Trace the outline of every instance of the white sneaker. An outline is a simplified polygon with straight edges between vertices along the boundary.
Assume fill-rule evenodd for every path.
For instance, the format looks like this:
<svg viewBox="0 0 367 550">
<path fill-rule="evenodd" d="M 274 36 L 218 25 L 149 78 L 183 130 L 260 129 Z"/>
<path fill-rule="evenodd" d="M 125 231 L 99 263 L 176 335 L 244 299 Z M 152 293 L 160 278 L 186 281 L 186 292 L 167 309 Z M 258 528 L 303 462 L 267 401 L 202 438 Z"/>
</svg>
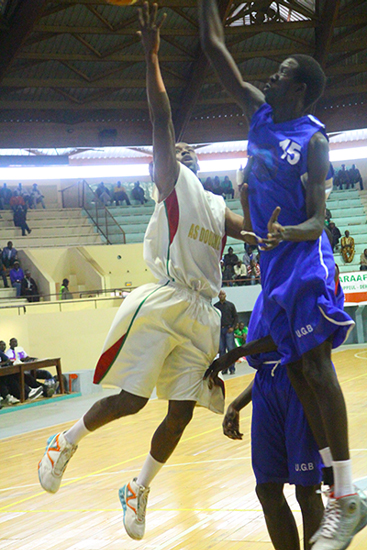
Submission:
<svg viewBox="0 0 367 550">
<path fill-rule="evenodd" d="M 367 503 L 358 492 L 352 495 L 336 498 L 331 495 L 328 502 L 320 528 L 312 538 L 310 542 L 313 542 L 317 538 L 311 550 L 345 550 L 351 542 L 355 534 L 361 530 L 367 524 Z"/>
<path fill-rule="evenodd" d="M 124 517 L 123 519 L 125 528 L 128 535 L 135 540 L 140 540 L 143 538 L 145 531 L 145 520 L 147 501 L 150 489 L 136 483 L 137 478 L 134 478 L 131 482 L 122 487 L 119 491 L 119 496 L 123 509 Z"/>
<path fill-rule="evenodd" d="M 8 394 L 5 399 L 5 402 L 8 404 L 13 405 L 11 404 L 16 404 L 20 402 L 21 401 L 13 396 L 14 395 Z"/>
<path fill-rule="evenodd" d="M 40 387 L 34 388 L 31 389 L 28 395 L 28 399 L 33 400 L 39 398 L 43 395 L 43 389 L 40 385 Z"/>
<path fill-rule="evenodd" d="M 47 442 L 45 453 L 38 466 L 38 472 L 40 483 L 44 490 L 51 493 L 56 493 L 60 486 L 63 474 L 70 459 L 77 449 L 78 445 L 73 445 L 67 442 L 63 432 L 50 437 Z"/>
</svg>

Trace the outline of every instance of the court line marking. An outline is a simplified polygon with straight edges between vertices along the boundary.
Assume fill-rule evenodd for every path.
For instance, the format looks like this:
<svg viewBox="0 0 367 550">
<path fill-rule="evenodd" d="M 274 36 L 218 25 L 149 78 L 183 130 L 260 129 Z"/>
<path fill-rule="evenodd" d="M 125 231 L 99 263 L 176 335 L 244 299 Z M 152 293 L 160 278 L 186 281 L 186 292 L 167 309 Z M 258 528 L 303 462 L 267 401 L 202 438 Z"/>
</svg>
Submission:
<svg viewBox="0 0 367 550">
<path fill-rule="evenodd" d="M 363 356 L 362 356 L 359 354 L 367 353 L 367 350 L 359 352 L 358 352 L 354 354 L 354 357 L 361 359 L 367 360 L 367 357 Z"/>
</svg>

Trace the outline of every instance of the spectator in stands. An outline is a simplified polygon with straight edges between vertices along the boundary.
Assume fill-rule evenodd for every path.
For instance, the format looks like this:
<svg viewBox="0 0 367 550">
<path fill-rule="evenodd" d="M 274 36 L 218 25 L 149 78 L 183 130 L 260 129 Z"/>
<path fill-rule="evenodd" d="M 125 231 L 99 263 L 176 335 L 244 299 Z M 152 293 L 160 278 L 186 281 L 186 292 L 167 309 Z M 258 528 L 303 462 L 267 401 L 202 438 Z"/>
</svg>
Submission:
<svg viewBox="0 0 367 550">
<path fill-rule="evenodd" d="M 20 298 L 21 288 L 21 284 L 24 277 L 24 273 L 20 266 L 19 262 L 16 260 L 12 269 L 11 269 L 9 274 L 12 287 L 17 289 L 16 290 L 16 296 Z"/>
<path fill-rule="evenodd" d="M 224 196 L 223 193 L 223 191 L 220 180 L 218 176 L 215 176 L 213 182 L 213 193 L 220 196 Z"/>
<path fill-rule="evenodd" d="M 30 207 L 33 208 L 37 208 L 37 204 L 41 203 L 43 209 L 45 209 L 46 208 L 44 200 L 44 196 L 38 188 L 38 184 L 34 183 L 31 190 L 30 199 Z"/>
<path fill-rule="evenodd" d="M 234 280 L 236 284 L 240 286 L 245 284 L 247 277 L 247 268 L 245 264 L 243 264 L 241 260 L 237 260 L 239 261 L 234 265 Z"/>
<path fill-rule="evenodd" d="M 326 227 L 329 227 L 330 222 L 332 217 L 331 211 L 327 208 L 325 208 L 325 223 Z"/>
<path fill-rule="evenodd" d="M 367 270 L 367 250 L 366 248 L 362 254 L 361 253 L 360 260 L 360 270 L 362 271 Z"/>
<path fill-rule="evenodd" d="M 236 346 L 239 347 L 245 344 L 246 342 L 247 337 L 248 329 L 243 322 L 240 322 L 234 331 L 235 341 Z"/>
<path fill-rule="evenodd" d="M 221 183 L 222 192 L 225 196 L 230 195 L 233 200 L 234 196 L 234 191 L 232 183 L 228 176 L 226 175 L 224 179 Z"/>
<path fill-rule="evenodd" d="M 107 206 L 111 201 L 111 194 L 109 190 L 104 184 L 104 182 L 101 182 L 98 186 L 96 190 L 96 194 L 97 196 L 104 206 Z"/>
<path fill-rule="evenodd" d="M 5 404 L 15 404 L 20 401 L 21 393 L 20 386 L 17 373 L 0 377 L 0 396 Z M 31 377 L 33 383 L 35 383 L 35 387 L 31 389 L 25 381 L 25 399 L 35 399 L 42 396 L 44 390 L 40 384 L 37 388 L 37 383 L 33 377 Z M 0 341 L 0 368 L 13 364 L 12 362 L 5 353 L 6 345 L 4 341 Z"/>
<path fill-rule="evenodd" d="M 37 285 L 35 281 L 31 276 L 30 270 L 25 270 L 25 275 L 21 283 L 21 296 L 26 297 L 29 302 L 39 302 L 40 300 L 39 291 Z"/>
<path fill-rule="evenodd" d="M 42 393 L 44 397 L 51 397 L 54 393 L 54 381 L 50 372 L 43 369 L 36 369 L 36 379 L 29 372 L 25 371 L 25 382 L 32 388 L 42 388 Z M 15 364 L 20 362 L 25 363 L 35 361 L 36 357 L 30 357 L 24 349 L 18 345 L 18 340 L 14 337 L 10 339 L 9 348 L 6 352 L 6 355 L 14 365 Z M 43 384 L 37 381 L 40 379 L 50 381 L 50 384 Z"/>
<path fill-rule="evenodd" d="M 8 188 L 6 183 L 4 183 L 3 186 L 0 191 L 1 203 L 3 205 L 2 208 L 6 208 L 9 204 L 10 200 L 12 196 L 12 191 Z"/>
<path fill-rule="evenodd" d="M 207 191 L 213 192 L 213 188 L 214 186 L 213 181 L 211 177 L 207 177 L 203 185 L 204 189 Z"/>
<path fill-rule="evenodd" d="M 332 241 L 331 244 L 333 252 L 338 249 L 338 245 L 341 234 L 339 229 L 335 224 L 334 222 L 330 222 L 329 225 L 329 229 L 332 237 Z"/>
<path fill-rule="evenodd" d="M 224 264 L 224 270 L 223 279 L 226 281 L 232 280 L 234 276 L 234 267 L 238 262 L 238 255 L 233 253 L 233 248 L 230 246 L 228 249 L 227 255 L 226 253 L 223 258 Z"/>
<path fill-rule="evenodd" d="M 363 181 L 360 172 L 358 168 L 357 169 L 354 163 L 351 168 L 348 170 L 350 182 L 353 188 L 355 184 L 359 183 L 360 187 L 361 191 L 362 190 L 364 189 L 363 185 Z"/>
<path fill-rule="evenodd" d="M 353 237 L 351 237 L 349 232 L 347 229 L 345 232 L 345 236 L 342 237 L 341 242 L 341 252 L 343 259 L 345 263 L 351 263 L 353 260 L 355 253 L 355 245 Z"/>
<path fill-rule="evenodd" d="M 142 204 L 143 204 L 149 201 L 145 198 L 145 193 L 143 188 L 140 186 L 140 182 L 138 181 L 134 183 L 134 187 L 131 192 L 131 196 L 133 200 L 140 202 Z"/>
<path fill-rule="evenodd" d="M 340 189 L 343 189 L 343 185 L 345 189 L 349 189 L 350 183 L 349 174 L 345 167 L 345 164 L 341 164 L 341 168 L 338 172 L 338 176 L 339 184 Z"/>
<path fill-rule="evenodd" d="M 234 304 L 226 300 L 226 293 L 222 290 L 218 293 L 219 301 L 213 305 L 221 312 L 221 325 L 220 346 L 219 350 L 220 356 L 224 355 L 226 352 L 235 348 L 234 331 L 238 321 L 238 315 Z M 235 371 L 235 366 L 233 363 L 229 368 L 229 373 L 234 375 Z M 228 369 L 224 369 L 223 374 L 227 374 Z"/>
<path fill-rule="evenodd" d="M 256 258 L 255 257 L 251 259 L 250 265 L 248 269 L 248 280 L 252 286 L 253 285 L 260 283 L 260 265 Z"/>
<path fill-rule="evenodd" d="M 19 196 L 23 198 L 25 203 L 26 208 L 30 207 L 31 198 L 29 193 L 28 190 L 23 187 L 22 183 L 19 183 L 17 189 L 16 187 L 16 192 L 17 190 Z"/>
<path fill-rule="evenodd" d="M 14 213 L 19 205 L 24 207 L 25 209 L 26 207 L 25 202 L 23 197 L 19 195 L 18 191 L 16 190 L 15 190 L 9 202 L 10 207 Z"/>
<path fill-rule="evenodd" d="M 131 204 L 125 188 L 122 186 L 120 181 L 119 180 L 114 188 L 113 199 L 113 201 L 114 199 L 117 206 L 124 201 L 126 201 L 126 204 L 129 205 Z"/>
<path fill-rule="evenodd" d="M 7 244 L 7 246 L 3 248 L 2 255 L 2 261 L 5 267 L 8 268 L 13 267 L 14 264 L 17 259 L 17 251 L 13 246 L 13 244 L 10 240 Z"/>
<path fill-rule="evenodd" d="M 69 280 L 65 278 L 64 280 L 63 278 L 62 284 L 60 288 L 60 296 L 59 294 L 60 300 L 68 300 L 73 299 L 73 295 L 72 294 L 69 290 L 68 286 L 69 284 Z"/>
<path fill-rule="evenodd" d="M 246 266 L 247 268 L 250 264 L 251 259 L 249 253 L 251 249 L 250 245 L 249 245 L 246 243 L 244 243 L 244 252 L 242 261 Z"/>
<path fill-rule="evenodd" d="M 9 288 L 9 287 L 6 275 L 7 274 L 5 265 L 4 264 L 2 258 L 2 252 L 0 248 L 0 275 L 3 281 L 4 287 L 5 288 Z"/>
<path fill-rule="evenodd" d="M 18 204 L 15 209 L 14 211 L 13 218 L 13 222 L 15 226 L 21 228 L 22 234 L 22 236 L 26 236 L 26 230 L 30 235 L 31 231 L 31 230 L 28 225 L 26 219 L 26 215 L 27 211 L 25 206 Z"/>
</svg>

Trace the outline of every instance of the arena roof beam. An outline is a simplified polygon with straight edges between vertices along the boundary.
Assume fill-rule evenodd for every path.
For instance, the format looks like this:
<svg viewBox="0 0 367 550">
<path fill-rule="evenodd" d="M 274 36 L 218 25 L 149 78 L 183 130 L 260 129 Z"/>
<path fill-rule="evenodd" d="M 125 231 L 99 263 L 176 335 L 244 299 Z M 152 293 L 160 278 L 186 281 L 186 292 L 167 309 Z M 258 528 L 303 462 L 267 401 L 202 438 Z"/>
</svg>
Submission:
<svg viewBox="0 0 367 550">
<path fill-rule="evenodd" d="M 337 22 L 340 4 L 340 0 L 317 0 L 316 5 L 317 11 L 320 16 L 321 21 L 321 25 L 315 29 L 315 49 L 314 58 L 324 67 L 325 67 L 328 55 L 330 51 L 332 41 L 336 22 Z"/>
<path fill-rule="evenodd" d="M 34 27 L 44 10 L 47 0 L 24 0 L 19 3 L 8 23 L 9 27 L 3 30 L 0 36 L 0 82 L 6 73 L 8 68 L 16 57 L 27 37 Z"/>
</svg>

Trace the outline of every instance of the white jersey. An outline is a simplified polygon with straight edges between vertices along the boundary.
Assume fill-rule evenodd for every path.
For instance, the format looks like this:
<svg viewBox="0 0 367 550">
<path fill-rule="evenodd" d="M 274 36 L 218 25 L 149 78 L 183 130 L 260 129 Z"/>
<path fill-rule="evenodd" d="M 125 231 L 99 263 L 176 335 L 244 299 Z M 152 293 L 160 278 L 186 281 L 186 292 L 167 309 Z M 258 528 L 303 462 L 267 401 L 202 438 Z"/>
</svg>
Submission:
<svg viewBox="0 0 367 550">
<path fill-rule="evenodd" d="M 221 276 L 220 261 L 225 243 L 225 202 L 223 198 L 204 190 L 200 181 L 192 171 L 180 163 L 180 170 L 177 182 L 171 194 L 163 201 L 156 204 L 155 209 L 146 231 L 144 242 L 144 259 L 155 277 L 162 281 L 170 281 L 179 285 L 183 285 L 209 298 L 217 296 L 221 288 Z"/>
</svg>

